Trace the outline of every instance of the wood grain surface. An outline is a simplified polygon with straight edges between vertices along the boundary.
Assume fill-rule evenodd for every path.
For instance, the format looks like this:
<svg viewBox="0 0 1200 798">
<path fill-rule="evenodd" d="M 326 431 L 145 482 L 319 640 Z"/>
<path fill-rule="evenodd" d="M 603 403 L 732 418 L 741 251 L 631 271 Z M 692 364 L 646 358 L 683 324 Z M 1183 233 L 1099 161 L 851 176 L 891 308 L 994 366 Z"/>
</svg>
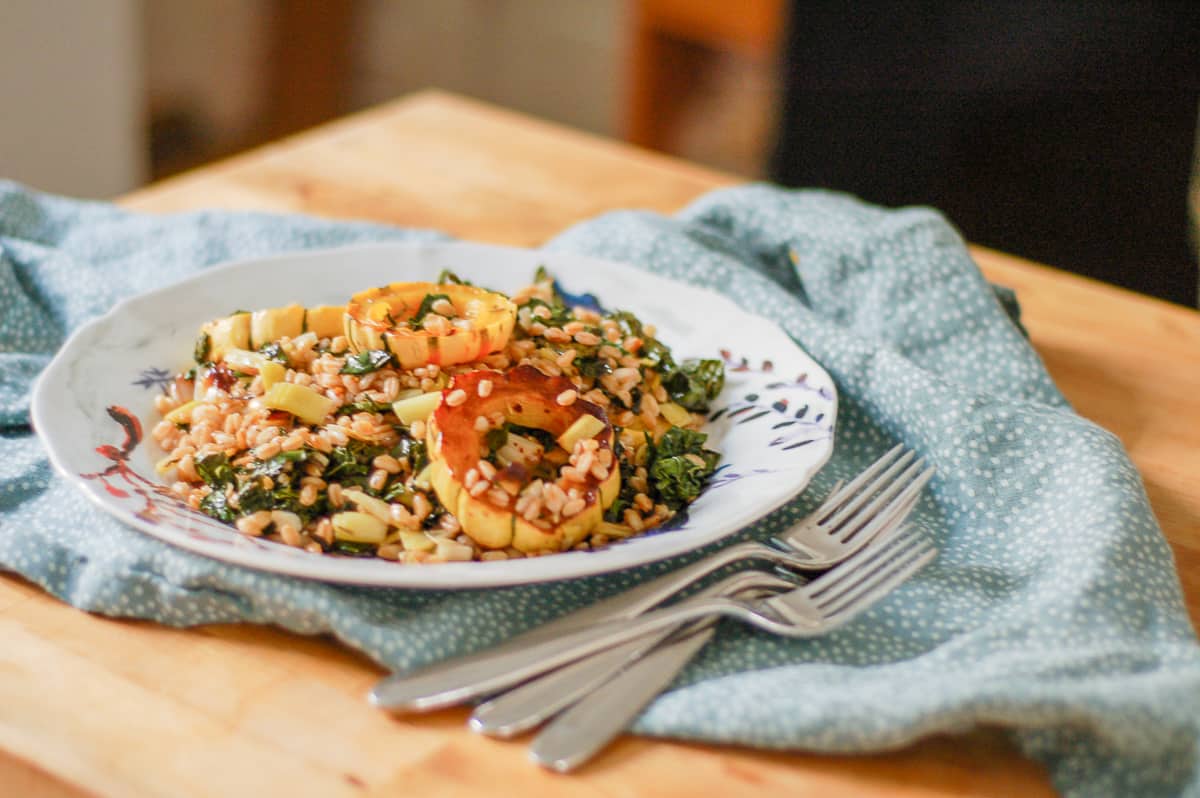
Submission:
<svg viewBox="0 0 1200 798">
<path fill-rule="evenodd" d="M 626 737 L 576 776 L 558 776 L 527 763 L 522 742 L 497 742 L 467 732 L 462 710 L 396 720 L 368 708 L 362 697 L 380 669 L 330 640 L 300 637 L 257 626 L 215 626 L 184 630 L 93 616 L 63 605 L 15 576 L 0 578 L 0 794 L 43 796 L 419 795 L 708 796 L 1032 796 L 1053 794 L 1042 769 L 1021 757 L 998 731 L 987 729 L 924 740 L 896 752 L 855 757 L 763 752 Z M 537 245 L 569 225 L 606 210 L 632 206 L 672 212 L 706 190 L 736 182 L 728 176 L 441 93 L 428 91 L 138 191 L 122 201 L 129 208 L 159 212 L 214 207 L 293 211 L 438 228 L 464 238 L 517 245 Z M 973 251 L 989 278 L 1017 289 L 1033 342 L 1076 410 L 1120 436 L 1141 471 L 1152 503 L 1176 554 L 1193 623 L 1200 612 L 1200 314 L 977 248 Z"/>
</svg>

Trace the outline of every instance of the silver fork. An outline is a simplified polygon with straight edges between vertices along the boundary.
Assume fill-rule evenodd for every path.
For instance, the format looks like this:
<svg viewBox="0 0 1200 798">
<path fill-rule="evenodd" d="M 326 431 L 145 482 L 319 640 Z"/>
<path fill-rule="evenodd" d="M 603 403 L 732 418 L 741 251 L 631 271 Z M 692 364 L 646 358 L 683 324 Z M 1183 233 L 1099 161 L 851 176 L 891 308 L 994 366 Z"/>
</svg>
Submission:
<svg viewBox="0 0 1200 798">
<path fill-rule="evenodd" d="M 899 457 L 903 447 L 895 447 L 843 489 L 839 482 L 820 507 L 779 539 L 780 545 L 802 548 L 828 566 L 842 561 L 887 532 L 897 529 L 907 516 L 932 471 L 911 473 L 920 468 L 920 462 L 911 466 L 912 453 Z M 671 629 L 615 647 L 537 677 L 482 704 L 473 713 L 468 724 L 476 732 L 502 738 L 512 737 L 540 724 L 576 701 L 675 632 Z M 689 568 L 700 575 L 683 574 L 685 578 L 699 579 L 722 557 L 737 556 L 747 550 L 756 551 L 761 544 L 745 544 L 728 549 Z M 554 624 L 556 634 L 580 624 L 578 612 Z M 649 585 L 657 592 L 681 577 L 677 571 Z M 545 635 L 545 628 L 538 630 L 540 639 Z M 710 588 L 703 595 L 716 595 Z"/>
<path fill-rule="evenodd" d="M 468 723 L 474 731 L 501 738 L 510 738 L 544 722 L 606 682 L 618 671 L 639 659 L 675 633 L 674 629 L 642 637 L 571 663 L 515 687 L 476 707 Z M 778 592 L 796 587 L 796 582 L 762 571 L 752 569 L 736 572 L 695 592 L 689 598 L 760 594 L 766 591 Z"/>
<path fill-rule="evenodd" d="M 906 517 L 933 472 L 900 445 L 892 449 L 844 487 L 839 484 L 815 511 L 777 540 L 790 550 L 755 542 L 741 543 L 721 550 L 690 565 L 517 636 L 503 644 L 475 655 L 476 660 L 522 650 L 537 642 L 554 639 L 574 631 L 611 620 L 635 618 L 700 579 L 731 563 L 759 560 L 794 569 L 821 569 L 846 558 L 870 542 L 877 534 Z M 408 676 L 394 674 L 381 680 L 368 696 L 371 703 L 384 709 L 412 711 L 434 710 L 457 702 L 413 694 L 412 687 L 433 670 L 441 671 L 445 666 L 436 665 Z"/>
<path fill-rule="evenodd" d="M 398 711 L 423 711 L 457 704 L 496 692 L 609 647 L 688 622 L 716 615 L 734 618 L 772 633 L 796 638 L 823 634 L 858 613 L 857 604 L 865 596 L 875 597 L 928 562 L 937 551 L 913 533 L 896 536 L 879 547 L 868 547 L 807 585 L 767 599 L 752 602 L 716 597 L 688 600 L 629 619 L 615 620 L 550 639 L 530 643 L 518 649 L 489 650 L 407 676 L 394 676 L 380 681 L 369 696 L 375 706 Z"/>
<path fill-rule="evenodd" d="M 715 619 L 694 621 L 671 636 L 667 641 L 644 652 L 553 719 L 531 744 L 529 754 L 534 762 L 560 772 L 569 772 L 588 761 L 628 727 L 641 711 L 671 683 L 682 668 L 704 647 L 714 634 Z M 893 571 L 880 572 L 873 581 L 863 581 L 852 595 L 842 594 L 837 600 L 843 603 L 834 611 L 844 620 L 863 611 L 913 573 L 920 565 L 919 559 L 908 559 L 908 564 Z M 735 597 L 742 598 L 758 590 L 753 584 L 742 587 L 731 585 Z M 821 578 L 809 586 L 818 597 L 822 593 Z"/>
<path fill-rule="evenodd" d="M 755 561 L 797 570 L 823 570 L 842 561 L 865 546 L 879 533 L 906 517 L 935 471 L 902 445 L 897 445 L 846 485 L 838 483 L 818 508 L 774 540 L 774 545 L 750 541 L 729 546 L 691 564 L 543 625 L 512 639 L 507 645 L 517 648 L 532 641 L 559 635 L 573 629 L 617 618 L 633 618 L 660 604 L 688 586 L 728 565 Z"/>
</svg>

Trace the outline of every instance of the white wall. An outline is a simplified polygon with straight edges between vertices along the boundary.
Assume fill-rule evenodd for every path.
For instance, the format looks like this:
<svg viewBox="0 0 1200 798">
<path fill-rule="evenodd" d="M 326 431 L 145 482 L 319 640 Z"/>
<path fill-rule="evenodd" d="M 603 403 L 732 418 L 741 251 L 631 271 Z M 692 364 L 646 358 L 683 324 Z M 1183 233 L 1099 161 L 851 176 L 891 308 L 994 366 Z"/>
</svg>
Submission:
<svg viewBox="0 0 1200 798">
<path fill-rule="evenodd" d="M 43 190 L 85 197 L 111 197 L 143 183 L 147 170 L 141 64 L 141 2 L 137 0 L 0 0 L 0 177 L 21 181 Z"/>
</svg>

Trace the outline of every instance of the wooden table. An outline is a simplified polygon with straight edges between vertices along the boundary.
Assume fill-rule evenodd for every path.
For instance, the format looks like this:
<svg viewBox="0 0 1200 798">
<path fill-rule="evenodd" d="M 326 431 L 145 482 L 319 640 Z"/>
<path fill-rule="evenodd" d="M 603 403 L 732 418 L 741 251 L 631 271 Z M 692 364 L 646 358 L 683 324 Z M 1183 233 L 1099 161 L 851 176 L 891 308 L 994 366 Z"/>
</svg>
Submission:
<svg viewBox="0 0 1200 798">
<path fill-rule="evenodd" d="M 488 740 L 465 731 L 462 710 L 396 721 L 367 707 L 362 696 L 381 671 L 359 656 L 329 642 L 252 626 L 219 626 L 182 630 L 92 616 L 61 604 L 16 577 L 2 576 L 0 591 L 0 794 L 13 796 L 427 795 L 730 796 L 818 794 L 825 796 L 1052 795 L 1042 769 L 1022 758 L 994 730 L 928 740 L 896 753 L 853 757 L 769 753 L 626 738 L 581 773 L 565 778 L 527 764 L 522 744 Z M 536 246 L 570 224 L 606 210 L 631 206 L 673 211 L 704 191 L 736 182 L 727 176 L 440 93 L 423 93 L 134 193 L 122 201 L 130 209 L 161 211 L 212 207 L 284 210 L 439 228 L 468 239 Z M 1193 623 L 1200 612 L 1200 314 L 978 248 L 974 252 L 989 278 L 1017 289 L 1034 343 L 1060 386 L 1079 411 L 1120 436 L 1140 469 L 1158 517 L 1175 550 Z"/>
</svg>

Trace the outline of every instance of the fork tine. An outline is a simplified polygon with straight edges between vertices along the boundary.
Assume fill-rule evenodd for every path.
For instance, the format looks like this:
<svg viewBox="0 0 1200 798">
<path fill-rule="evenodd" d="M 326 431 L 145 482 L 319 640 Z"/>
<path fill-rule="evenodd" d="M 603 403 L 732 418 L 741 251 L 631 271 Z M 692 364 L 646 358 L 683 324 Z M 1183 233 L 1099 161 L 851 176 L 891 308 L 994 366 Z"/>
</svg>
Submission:
<svg viewBox="0 0 1200 798">
<path fill-rule="evenodd" d="M 819 608 L 823 615 L 832 614 L 880 577 L 917 554 L 921 553 L 929 546 L 915 529 L 908 528 L 903 536 L 892 539 L 887 556 L 874 559 L 825 590 L 820 598 L 814 598 L 814 602 Z"/>
<path fill-rule="evenodd" d="M 893 483 L 899 473 L 906 469 L 916 455 L 911 451 L 907 451 L 900 459 L 892 463 L 881 473 L 875 472 L 870 481 L 864 480 L 860 483 L 855 495 L 832 512 L 821 518 L 818 523 L 824 526 L 835 528 L 842 524 L 847 518 L 854 517 L 863 505 L 870 500 L 875 493 L 883 487 Z"/>
<path fill-rule="evenodd" d="M 805 595 L 816 605 L 822 605 L 839 595 L 862 574 L 902 552 L 905 546 L 911 545 L 915 534 L 912 526 L 904 525 L 898 531 L 885 537 L 882 541 L 863 549 L 809 583 L 804 590 Z"/>
<path fill-rule="evenodd" d="M 914 469 L 923 465 L 924 461 L 920 460 L 908 469 L 886 490 L 842 528 L 838 530 L 837 538 L 844 543 L 860 534 L 868 538 L 876 533 L 885 525 L 890 525 L 906 517 L 918 500 L 921 491 L 935 473 L 935 469 L 931 467 L 913 475 Z M 913 480 L 905 486 L 905 481 L 910 478 Z M 883 507 L 878 506 L 886 501 Z"/>
<path fill-rule="evenodd" d="M 909 552 L 873 575 L 869 581 L 861 583 L 852 595 L 847 595 L 837 607 L 825 609 L 825 619 L 830 628 L 845 623 L 881 599 L 935 558 L 938 553 L 936 547 L 926 541 L 922 541 Z"/>
<path fill-rule="evenodd" d="M 831 528 L 840 529 L 848 527 L 855 531 L 880 513 L 883 508 L 900 492 L 906 488 L 927 467 L 923 458 L 907 464 L 898 474 L 892 468 L 871 486 L 870 492 L 864 492 L 853 511 L 841 513 L 828 523 Z"/>
<path fill-rule="evenodd" d="M 839 509 L 844 502 L 856 496 L 865 484 L 872 480 L 891 463 L 899 453 L 904 450 L 904 444 L 899 444 L 887 452 L 845 486 L 840 482 L 818 508 L 814 515 L 818 517 L 818 523 L 824 523 L 827 517 Z"/>
</svg>

